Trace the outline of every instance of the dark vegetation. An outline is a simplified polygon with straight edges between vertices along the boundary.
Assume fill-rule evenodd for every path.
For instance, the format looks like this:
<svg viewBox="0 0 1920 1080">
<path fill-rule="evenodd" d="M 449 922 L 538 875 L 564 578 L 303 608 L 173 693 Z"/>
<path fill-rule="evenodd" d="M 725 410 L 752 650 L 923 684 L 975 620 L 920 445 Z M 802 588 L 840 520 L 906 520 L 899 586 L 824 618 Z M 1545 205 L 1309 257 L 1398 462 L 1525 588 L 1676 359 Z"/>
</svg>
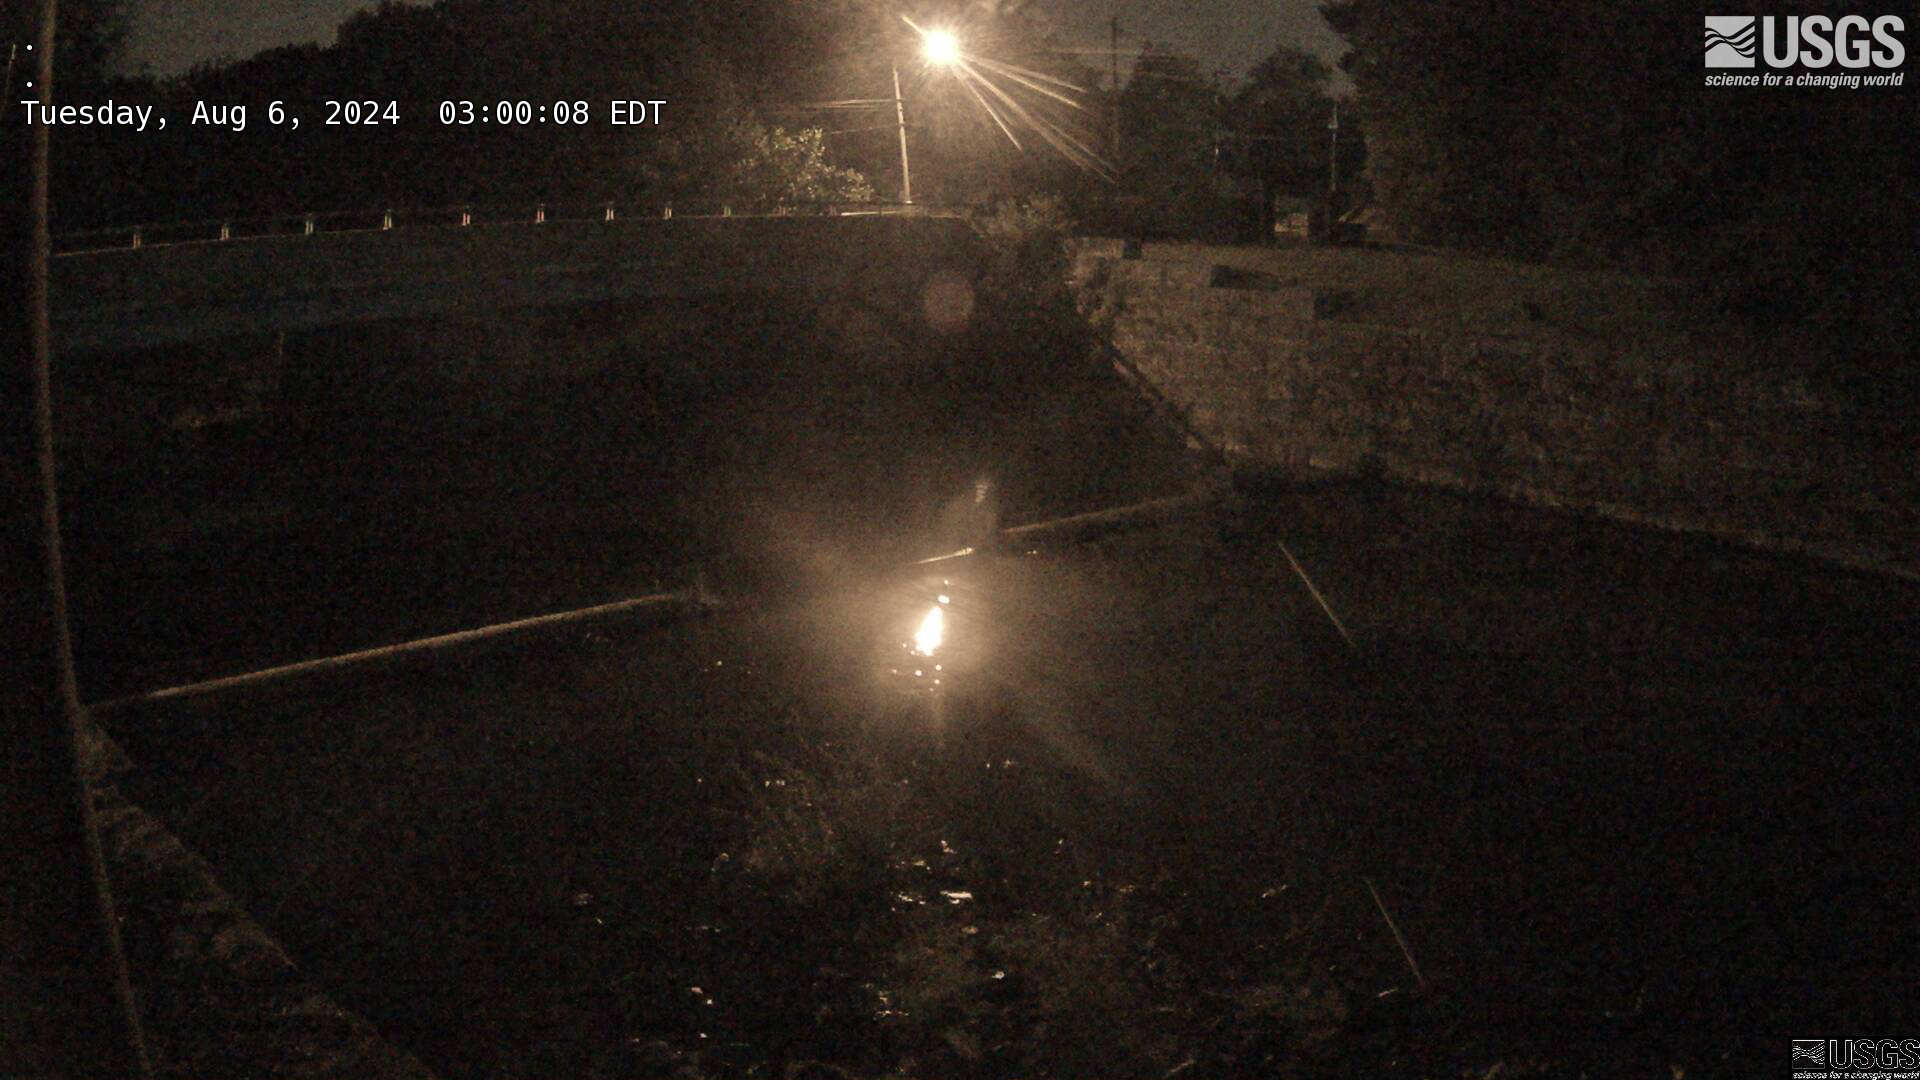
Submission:
<svg viewBox="0 0 1920 1080">
<path fill-rule="evenodd" d="M 1346 61 L 1366 121 L 1372 198 L 1415 240 L 1442 246 L 1683 276 L 1709 301 L 1702 315 L 1752 325 L 1769 334 L 1810 329 L 1828 363 L 1875 395 L 1914 397 L 1916 373 L 1910 363 L 1916 281 L 1911 236 L 1916 209 L 1913 171 L 1900 165 L 1913 106 L 1910 86 L 1881 96 L 1862 93 L 1753 94 L 1702 86 L 1698 11 L 1611 0 L 1544 5 L 1504 0 L 1339 0 L 1324 7 L 1329 22 L 1354 46 Z"/>
</svg>

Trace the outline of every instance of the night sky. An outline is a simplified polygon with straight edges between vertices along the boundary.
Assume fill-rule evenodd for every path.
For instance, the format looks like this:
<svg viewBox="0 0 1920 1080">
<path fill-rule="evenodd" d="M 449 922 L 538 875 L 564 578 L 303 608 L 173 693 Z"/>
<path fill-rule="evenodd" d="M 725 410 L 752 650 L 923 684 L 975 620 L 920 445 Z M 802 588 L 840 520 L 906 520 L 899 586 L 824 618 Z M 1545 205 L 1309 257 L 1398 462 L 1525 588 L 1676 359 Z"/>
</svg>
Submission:
<svg viewBox="0 0 1920 1080">
<path fill-rule="evenodd" d="M 274 46 L 307 42 L 333 43 L 337 26 L 355 10 L 374 6 L 361 0 L 258 0 L 242 6 L 221 0 L 142 0 L 137 4 L 127 46 L 127 61 L 134 70 L 149 64 L 156 75 L 170 75 L 203 61 L 244 58 Z"/>
<path fill-rule="evenodd" d="M 1058 25 L 1067 39 L 1092 50 L 1109 47 L 1108 17 L 1119 15 L 1122 49 L 1138 49 L 1143 41 L 1204 58 L 1203 66 L 1237 77 L 1280 42 L 1294 44 L 1332 59 L 1344 48 L 1318 13 L 1318 0 L 1269 0 L 1261 4 L 1238 0 L 1041 0 L 1040 6 Z M 204 60 L 246 57 L 273 46 L 312 41 L 331 44 L 337 25 L 356 9 L 372 6 L 362 0 L 258 0 L 242 7 L 223 0 L 147 0 L 139 4 L 128 51 L 131 66 L 150 65 L 155 74 L 172 74 Z"/>
</svg>

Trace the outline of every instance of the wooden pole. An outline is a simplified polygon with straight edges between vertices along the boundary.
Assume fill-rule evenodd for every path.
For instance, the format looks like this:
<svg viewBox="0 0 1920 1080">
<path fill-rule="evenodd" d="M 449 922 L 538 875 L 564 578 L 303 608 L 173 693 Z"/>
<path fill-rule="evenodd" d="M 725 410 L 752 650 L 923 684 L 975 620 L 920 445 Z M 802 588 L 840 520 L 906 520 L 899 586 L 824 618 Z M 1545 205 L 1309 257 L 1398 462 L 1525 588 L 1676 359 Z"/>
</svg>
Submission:
<svg viewBox="0 0 1920 1080">
<path fill-rule="evenodd" d="M 1110 64 L 1111 101 L 1110 114 L 1110 137 L 1109 160 L 1113 162 L 1115 168 L 1119 168 L 1120 130 L 1120 96 L 1121 90 L 1118 78 L 1118 46 L 1119 30 L 1116 9 L 1111 12 L 1110 25 L 1111 41 Z"/>
<path fill-rule="evenodd" d="M 52 432 L 48 303 L 49 126 L 10 107 L 0 148 L 5 174 L 0 208 L 6 227 L 0 258 L 21 275 L 6 274 L 0 347 L 6 366 L 0 401 L 6 489 L 0 602 L 7 624 L 0 667 L 0 738 L 6 742 L 4 773 L 0 773 L 0 1075 L 54 1075 L 79 1078 L 151 1077 L 115 919 L 83 758 L 86 720 L 78 700 L 67 620 Z M 26 51 L 38 103 L 50 104 L 55 0 L 39 0 L 37 35 Z"/>
</svg>

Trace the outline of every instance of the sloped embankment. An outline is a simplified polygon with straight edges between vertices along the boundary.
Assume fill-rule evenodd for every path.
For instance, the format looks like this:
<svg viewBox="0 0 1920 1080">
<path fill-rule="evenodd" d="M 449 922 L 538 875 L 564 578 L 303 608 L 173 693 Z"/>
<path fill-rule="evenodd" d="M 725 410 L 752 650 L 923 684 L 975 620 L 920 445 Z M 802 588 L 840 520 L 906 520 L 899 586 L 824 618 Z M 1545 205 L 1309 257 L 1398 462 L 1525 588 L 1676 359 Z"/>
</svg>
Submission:
<svg viewBox="0 0 1920 1080">
<path fill-rule="evenodd" d="M 1700 320 L 1688 307 L 1685 284 L 1422 252 L 1147 245 L 1142 258 L 1125 258 L 1118 242 L 1095 240 L 1075 247 L 1074 278 L 1082 300 L 1122 352 L 1229 452 L 1255 467 L 1370 468 L 1401 479 L 1465 488 L 1827 558 L 1847 565 L 1920 577 L 1920 498 L 1913 467 L 1920 446 L 1898 412 L 1824 386 L 1810 360 L 1780 360 L 1817 354 L 1789 341 L 1755 342 Z"/>
</svg>

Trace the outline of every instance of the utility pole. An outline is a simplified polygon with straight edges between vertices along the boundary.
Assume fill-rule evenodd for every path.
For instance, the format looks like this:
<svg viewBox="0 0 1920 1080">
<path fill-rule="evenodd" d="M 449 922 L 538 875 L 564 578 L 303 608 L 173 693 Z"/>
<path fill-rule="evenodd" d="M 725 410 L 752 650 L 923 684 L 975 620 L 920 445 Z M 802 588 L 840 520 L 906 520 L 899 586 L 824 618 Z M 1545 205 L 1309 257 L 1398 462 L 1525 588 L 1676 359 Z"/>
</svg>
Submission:
<svg viewBox="0 0 1920 1080">
<path fill-rule="evenodd" d="M 1120 131 L 1120 96 L 1121 90 L 1118 78 L 1118 47 L 1119 29 L 1117 17 L 1117 8 L 1111 9 L 1110 22 L 1111 46 L 1110 56 L 1111 74 L 1111 124 L 1109 157 L 1117 169 L 1119 161 Z"/>
<path fill-rule="evenodd" d="M 16 120 L 11 109 L 0 125 L 21 137 L 0 140 L 0 258 L 9 269 L 0 317 L 0 533 L 0 611 L 8 622 L 0 684 L 0 846 L 6 863 L 0 878 L 0 922 L 9 932 L 0 942 L 0 1075 L 58 1075 L 79 1078 L 142 1078 L 151 1076 L 113 910 L 84 760 L 86 718 L 78 699 L 64 585 L 52 426 L 48 297 L 50 239 L 48 231 L 49 126 Z M 22 51 L 38 103 L 50 104 L 55 0 L 38 0 L 36 36 Z"/>
<path fill-rule="evenodd" d="M 903 204 L 912 205 L 909 162 L 908 155 L 906 128 L 904 117 L 904 105 L 897 68 L 897 61 L 891 65 L 894 100 L 896 111 L 901 162 L 901 199 Z"/>
</svg>

